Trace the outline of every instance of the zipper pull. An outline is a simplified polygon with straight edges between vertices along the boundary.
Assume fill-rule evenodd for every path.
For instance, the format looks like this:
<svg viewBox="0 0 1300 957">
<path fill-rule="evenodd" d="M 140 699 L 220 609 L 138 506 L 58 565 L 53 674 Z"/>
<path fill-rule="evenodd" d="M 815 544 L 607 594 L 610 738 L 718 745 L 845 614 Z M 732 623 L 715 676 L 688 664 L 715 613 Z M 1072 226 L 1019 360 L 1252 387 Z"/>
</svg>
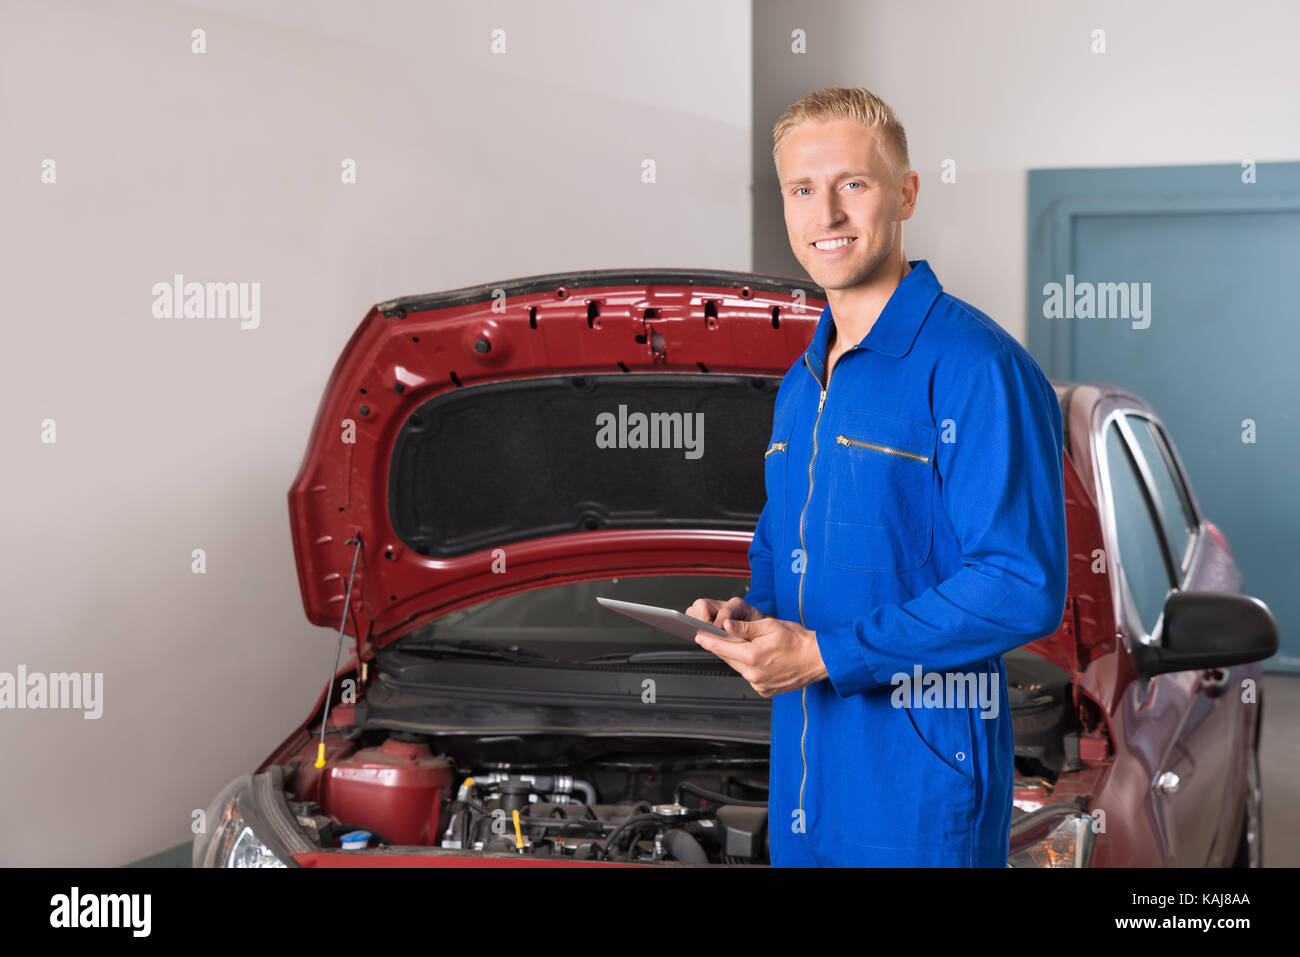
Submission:
<svg viewBox="0 0 1300 957">
<path fill-rule="evenodd" d="M 822 388 L 820 395 L 818 410 L 819 414 L 821 412 L 826 398 L 826 390 Z"/>
</svg>

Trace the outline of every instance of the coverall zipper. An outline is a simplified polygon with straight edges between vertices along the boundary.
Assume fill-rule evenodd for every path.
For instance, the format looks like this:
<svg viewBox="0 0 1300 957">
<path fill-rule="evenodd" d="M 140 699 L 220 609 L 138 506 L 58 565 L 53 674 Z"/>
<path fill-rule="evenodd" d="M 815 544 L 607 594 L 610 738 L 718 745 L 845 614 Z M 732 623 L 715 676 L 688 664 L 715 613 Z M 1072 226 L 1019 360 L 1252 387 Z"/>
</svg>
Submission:
<svg viewBox="0 0 1300 957">
<path fill-rule="evenodd" d="M 802 564 L 798 589 L 798 605 L 801 625 L 806 628 L 802 604 L 803 582 L 808 560 L 804 537 L 804 519 L 811 496 L 813 480 L 813 465 L 817 451 L 817 429 L 829 386 L 829 376 L 824 387 L 807 361 L 807 353 L 804 354 L 805 364 L 818 382 L 820 393 L 817 415 L 814 423 L 812 456 L 810 457 L 808 490 L 800 518 L 799 528 Z M 803 802 L 807 773 L 807 766 L 805 745 L 807 726 L 806 692 L 807 685 L 801 691 L 801 705 L 803 721 L 800 743 L 802 771 L 798 807 L 802 825 L 806 824 L 803 813 Z M 849 351 L 858 348 L 854 345 Z"/>
</svg>

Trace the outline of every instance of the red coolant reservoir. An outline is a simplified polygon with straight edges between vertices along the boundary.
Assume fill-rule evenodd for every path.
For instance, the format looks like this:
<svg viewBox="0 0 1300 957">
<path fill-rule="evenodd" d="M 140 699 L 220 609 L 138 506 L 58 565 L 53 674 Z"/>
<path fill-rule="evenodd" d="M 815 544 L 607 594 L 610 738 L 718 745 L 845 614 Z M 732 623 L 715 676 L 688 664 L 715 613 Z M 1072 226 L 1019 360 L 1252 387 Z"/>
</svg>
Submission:
<svg viewBox="0 0 1300 957">
<path fill-rule="evenodd" d="M 453 787 L 453 770 L 449 761 L 433 756 L 425 743 L 400 741 L 391 737 L 378 747 L 363 749 L 326 767 L 320 802 L 323 810 L 344 824 L 373 829 L 396 844 L 431 845 L 441 841 L 439 814 L 442 796 Z"/>
</svg>

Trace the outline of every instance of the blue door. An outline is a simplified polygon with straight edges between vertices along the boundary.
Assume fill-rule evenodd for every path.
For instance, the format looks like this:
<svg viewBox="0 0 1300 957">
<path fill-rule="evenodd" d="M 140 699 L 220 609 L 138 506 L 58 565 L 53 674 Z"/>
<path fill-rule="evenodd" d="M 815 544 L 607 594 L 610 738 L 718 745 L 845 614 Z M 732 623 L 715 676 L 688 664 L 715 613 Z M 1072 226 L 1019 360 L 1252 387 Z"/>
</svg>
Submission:
<svg viewBox="0 0 1300 957">
<path fill-rule="evenodd" d="M 1150 402 L 1170 432 L 1204 515 L 1224 532 L 1244 579 L 1244 591 L 1268 603 L 1282 634 L 1279 654 L 1263 664 L 1269 670 L 1300 671 L 1300 591 L 1294 580 L 1300 536 L 1300 498 L 1294 490 L 1300 471 L 1300 402 L 1300 308 L 1294 283 L 1300 276 L 1300 163 L 1058 170 L 1033 170 L 1029 175 L 1028 347 L 1050 378 L 1111 381 Z"/>
</svg>

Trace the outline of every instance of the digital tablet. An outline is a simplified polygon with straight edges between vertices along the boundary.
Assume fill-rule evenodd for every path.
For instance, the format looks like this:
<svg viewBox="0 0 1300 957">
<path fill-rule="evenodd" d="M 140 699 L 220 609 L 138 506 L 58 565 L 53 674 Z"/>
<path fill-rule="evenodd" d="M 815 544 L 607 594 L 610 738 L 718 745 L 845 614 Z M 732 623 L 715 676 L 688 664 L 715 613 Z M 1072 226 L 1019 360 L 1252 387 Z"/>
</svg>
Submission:
<svg viewBox="0 0 1300 957">
<path fill-rule="evenodd" d="M 749 640 L 731 634 L 707 622 L 697 619 L 677 610 L 597 596 L 596 601 L 605 607 L 658 628 L 676 636 L 693 641 L 698 630 L 734 642 L 743 642 Z"/>
</svg>

